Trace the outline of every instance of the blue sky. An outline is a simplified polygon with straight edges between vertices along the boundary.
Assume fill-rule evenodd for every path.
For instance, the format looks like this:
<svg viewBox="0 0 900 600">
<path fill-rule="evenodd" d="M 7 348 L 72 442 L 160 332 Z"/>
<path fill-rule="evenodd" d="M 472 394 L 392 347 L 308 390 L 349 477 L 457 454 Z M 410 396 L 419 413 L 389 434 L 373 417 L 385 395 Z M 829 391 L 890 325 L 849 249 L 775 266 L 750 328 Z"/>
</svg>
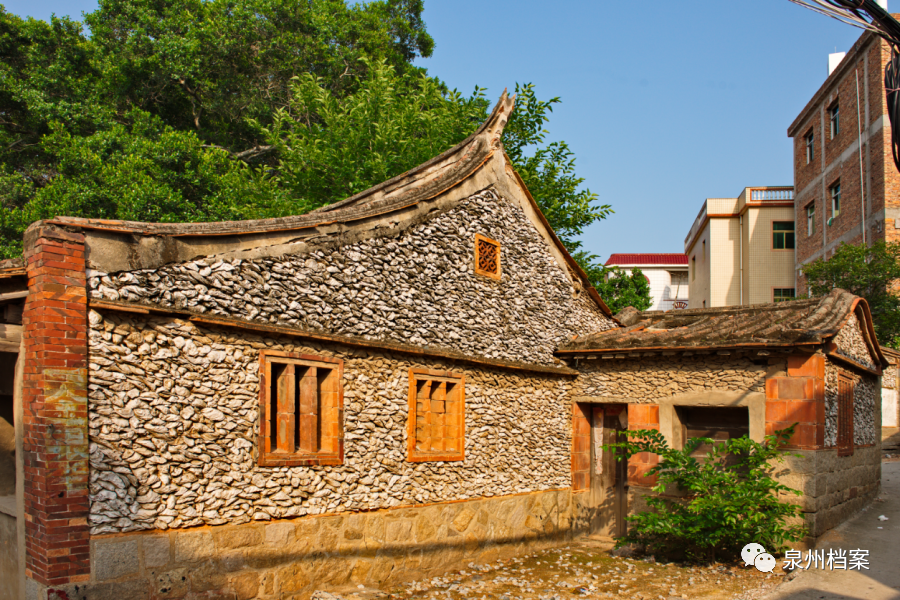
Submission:
<svg viewBox="0 0 900 600">
<path fill-rule="evenodd" d="M 734 197 L 746 186 L 792 184 L 791 144 L 786 128 L 826 78 L 828 53 L 848 50 L 861 32 L 783 0 L 649 0 L 628 2 L 563 0 L 551 3 L 535 0 L 425 0 L 425 20 L 436 45 L 433 57 L 417 63 L 466 94 L 479 84 L 492 99 L 517 82 L 534 82 L 539 98 L 562 97 L 548 125 L 551 139 L 568 141 L 577 158 L 577 172 L 602 203 L 612 204 L 615 214 L 585 231 L 584 247 L 605 259 L 613 252 L 682 252 L 684 238 L 705 197 Z M 15 0 L 4 3 L 8 12 L 45 19 L 53 12 L 77 17 L 97 7 L 92 1 Z"/>
</svg>

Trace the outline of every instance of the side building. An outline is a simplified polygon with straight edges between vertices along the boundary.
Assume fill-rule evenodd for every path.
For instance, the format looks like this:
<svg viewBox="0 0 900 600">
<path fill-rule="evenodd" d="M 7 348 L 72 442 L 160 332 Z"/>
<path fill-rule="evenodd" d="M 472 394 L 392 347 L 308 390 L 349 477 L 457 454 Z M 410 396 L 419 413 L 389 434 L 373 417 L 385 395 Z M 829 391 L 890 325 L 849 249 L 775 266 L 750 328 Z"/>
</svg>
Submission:
<svg viewBox="0 0 900 600">
<path fill-rule="evenodd" d="M 611 255 L 604 265 L 608 267 L 618 267 L 628 274 L 638 267 L 648 280 L 652 304 L 648 310 L 661 311 L 688 308 L 688 261 L 686 255 L 677 253 L 620 253 Z"/>
<path fill-rule="evenodd" d="M 831 254 L 841 243 L 860 244 L 883 240 L 891 242 L 900 240 L 900 177 L 893 163 L 891 144 L 891 128 L 888 116 L 883 79 L 885 66 L 890 59 L 890 50 L 885 41 L 866 31 L 839 62 L 831 61 L 832 71 L 790 126 L 787 133 L 793 139 L 794 203 L 798 227 L 797 236 L 796 265 L 799 293 L 805 293 L 806 286 L 802 272 L 805 264 Z"/>
<path fill-rule="evenodd" d="M 685 250 L 689 263 L 690 308 L 703 308 L 768 303 L 796 297 L 794 270 L 795 222 L 794 215 L 793 188 L 787 187 L 747 187 L 735 198 L 710 198 L 705 201 L 685 240 Z"/>
</svg>

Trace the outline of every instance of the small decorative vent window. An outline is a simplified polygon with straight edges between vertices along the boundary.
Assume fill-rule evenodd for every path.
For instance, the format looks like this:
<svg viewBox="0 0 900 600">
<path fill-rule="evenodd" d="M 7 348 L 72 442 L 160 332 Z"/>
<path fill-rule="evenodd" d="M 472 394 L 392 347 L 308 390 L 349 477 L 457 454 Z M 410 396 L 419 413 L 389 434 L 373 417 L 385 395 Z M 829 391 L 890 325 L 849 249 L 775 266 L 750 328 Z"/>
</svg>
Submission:
<svg viewBox="0 0 900 600">
<path fill-rule="evenodd" d="M 464 461 L 464 431 L 465 427 L 464 394 L 464 377 L 460 374 L 438 371 L 410 369 L 408 437 L 408 459 L 412 462 L 439 461 Z"/>
<path fill-rule="evenodd" d="M 501 279 L 501 251 L 499 242 L 490 239 L 477 233 L 475 239 L 475 273 L 496 279 Z"/>
<path fill-rule="evenodd" d="M 264 466 L 291 466 L 336 465 L 342 464 L 343 454 L 342 415 L 342 360 L 273 351 L 262 351 L 260 358 L 261 379 L 260 384 L 260 426 L 259 465 Z"/>
</svg>

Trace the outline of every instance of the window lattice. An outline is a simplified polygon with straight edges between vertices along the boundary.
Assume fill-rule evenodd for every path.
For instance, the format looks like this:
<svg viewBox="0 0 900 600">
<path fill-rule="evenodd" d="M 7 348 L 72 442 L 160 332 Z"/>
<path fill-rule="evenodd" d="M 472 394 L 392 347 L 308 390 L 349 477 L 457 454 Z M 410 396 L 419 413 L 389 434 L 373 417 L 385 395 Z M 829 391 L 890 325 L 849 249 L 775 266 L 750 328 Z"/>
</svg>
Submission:
<svg viewBox="0 0 900 600">
<path fill-rule="evenodd" d="M 463 460 L 464 456 L 464 381 L 463 376 L 451 373 L 420 370 L 411 370 L 410 375 L 408 458 L 411 462 Z"/>
<path fill-rule="evenodd" d="M 481 235 L 476 235 L 475 244 L 475 269 L 476 273 L 494 278 L 499 279 L 501 275 L 500 252 L 500 244 Z"/>
</svg>

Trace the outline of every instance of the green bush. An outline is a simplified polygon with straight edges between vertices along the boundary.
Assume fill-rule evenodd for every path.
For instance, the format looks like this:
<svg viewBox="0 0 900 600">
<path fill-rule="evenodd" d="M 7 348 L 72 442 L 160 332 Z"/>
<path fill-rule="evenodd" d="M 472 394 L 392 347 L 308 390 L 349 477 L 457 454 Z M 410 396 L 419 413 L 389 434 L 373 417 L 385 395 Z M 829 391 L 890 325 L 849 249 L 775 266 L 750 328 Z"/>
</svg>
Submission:
<svg viewBox="0 0 900 600">
<path fill-rule="evenodd" d="M 659 476 L 653 492 L 660 493 L 679 491 L 677 495 L 647 497 L 647 501 L 652 510 L 628 517 L 629 527 L 627 535 L 618 541 L 617 546 L 633 543 L 643 547 L 649 553 L 672 558 L 684 557 L 689 560 L 714 560 L 718 557 L 738 557 L 742 547 L 751 542 L 759 543 L 770 553 L 784 551 L 787 541 L 800 541 L 807 532 L 802 525 L 788 525 L 788 520 L 801 514 L 798 506 L 779 501 L 779 495 L 802 493 L 772 479 L 774 464 L 784 460 L 785 454 L 781 449 L 793 433 L 793 426 L 766 437 L 762 444 L 744 437 L 719 442 L 706 438 L 693 438 L 687 441 L 682 450 L 671 449 L 660 432 L 652 430 L 627 430 L 625 442 L 609 445 L 605 449 L 621 448 L 618 459 L 623 460 L 639 452 L 649 452 L 659 455 L 659 463 L 646 474 Z M 702 444 L 710 444 L 712 449 L 701 462 L 690 455 Z"/>
</svg>

